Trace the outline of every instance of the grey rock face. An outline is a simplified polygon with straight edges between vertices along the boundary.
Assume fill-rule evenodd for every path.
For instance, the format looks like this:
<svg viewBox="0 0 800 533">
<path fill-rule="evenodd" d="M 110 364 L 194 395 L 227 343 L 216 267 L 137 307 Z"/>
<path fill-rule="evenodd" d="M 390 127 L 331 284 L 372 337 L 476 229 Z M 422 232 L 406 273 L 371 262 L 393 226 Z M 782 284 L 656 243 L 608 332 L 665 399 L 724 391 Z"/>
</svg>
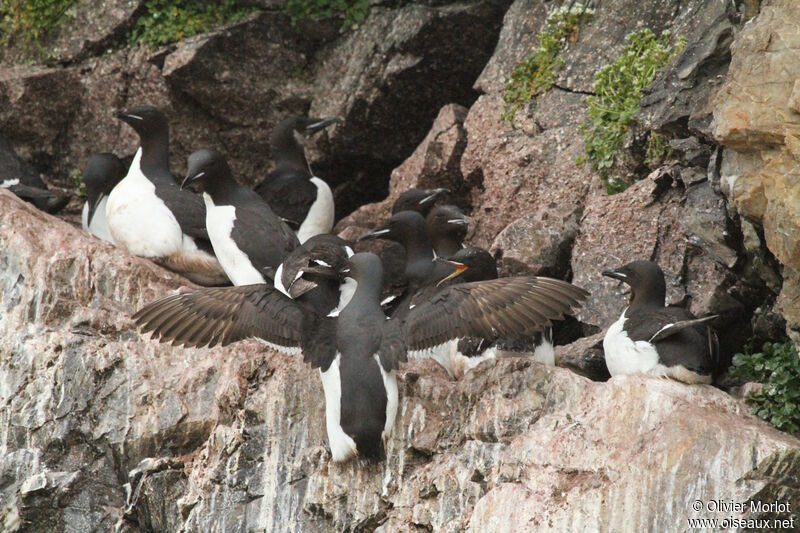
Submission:
<svg viewBox="0 0 800 533">
<path fill-rule="evenodd" d="M 787 0 L 765 1 L 761 15 L 741 30 L 728 2 L 647 2 L 611 0 L 564 50 L 558 86 L 520 111 L 512 124 L 500 121 L 504 78 L 531 48 L 553 2 L 517 0 L 506 13 L 498 45 L 487 65 L 506 5 L 432 1 L 395 8 L 376 4 L 368 23 L 349 34 L 338 35 L 336 24 L 319 23 L 315 32 L 296 35 L 276 11 L 257 14 L 239 24 L 153 52 L 131 48 L 96 57 L 92 43 L 70 48 L 74 62 L 63 68 L 16 67 L 0 73 L 0 128 L 21 155 L 58 178 L 98 149 L 133 150 L 134 133 L 108 116 L 115 108 L 144 101 L 165 107 L 173 122 L 173 166 L 179 171 L 186 153 L 202 144 L 228 150 L 239 178 L 252 183 L 267 170 L 269 129 L 287 113 L 343 114 L 345 123 L 316 140 L 310 151 L 315 169 L 336 184 L 344 207 L 381 196 L 389 169 L 411 154 L 392 174 L 387 200 L 359 208 L 337 228 L 350 238 L 378 222 L 406 186 L 448 187 L 476 221 L 467 241 L 502 252 L 505 272 L 534 272 L 563 276 L 593 291 L 579 318 L 588 326 L 604 327 L 617 318 L 627 297 L 598 272 L 634 259 L 656 258 L 668 273 L 668 297 L 699 313 L 721 313 L 720 336 L 729 353 L 753 330 L 772 337 L 784 326 L 778 310 L 796 327 L 796 296 L 800 290 L 792 232 L 798 95 L 791 52 L 798 23 L 795 5 Z M 638 377 L 606 378 L 600 332 L 557 349 L 559 368 L 548 369 L 522 357 L 488 361 L 456 383 L 429 360 L 405 365 L 399 373 L 401 406 L 385 464 L 332 464 L 326 446 L 323 397 L 317 371 L 251 341 L 216 349 L 191 350 L 160 345 L 134 331 L 129 315 L 145 303 L 191 284 L 145 260 L 130 257 L 0 192 L 0 529 L 10 531 L 376 531 L 671 530 L 690 517 L 717 517 L 690 509 L 694 500 L 787 500 L 800 509 L 800 442 L 751 417 L 748 406 L 715 388 Z M 651 86 L 639 119 L 673 138 L 674 159 L 619 195 L 606 197 L 595 174 L 574 162 L 583 149 L 579 130 L 593 73 L 616 56 L 626 34 L 644 25 L 686 35 L 687 49 Z M 727 46 L 734 35 L 733 64 L 721 91 L 716 82 L 727 71 Z M 711 147 L 710 131 L 726 148 Z"/>
<path fill-rule="evenodd" d="M 29 163 L 15 153 L 9 142 L 0 134 L 0 179 L 5 180 L 14 179 L 18 179 L 20 183 L 29 186 L 43 188 L 45 185 L 38 173 Z"/>
<path fill-rule="evenodd" d="M 424 138 L 441 107 L 450 103 L 469 106 L 477 96 L 471 87 L 495 46 L 505 6 L 503 2 L 480 1 L 451 4 L 441 7 L 413 4 L 396 9 L 374 8 L 360 28 L 320 54 L 321 61 L 315 81 L 315 97 L 310 111 L 317 116 L 338 115 L 345 117 L 343 125 L 332 132 L 327 152 L 320 162 L 326 174 L 342 187 L 339 193 L 345 214 L 367 201 L 374 201 L 386 196 L 386 182 L 377 178 L 401 163 Z"/>
<path fill-rule="evenodd" d="M 153 104 L 165 109 L 172 126 L 172 167 L 178 174 L 184 170 L 186 156 L 199 147 L 213 146 L 225 151 L 239 180 L 250 185 L 260 182 L 271 168 L 269 136 L 272 129 L 283 117 L 313 113 L 342 116 L 343 125 L 316 137 L 308 148 L 315 171 L 334 186 L 339 218 L 368 200 L 376 200 L 385 195 L 390 171 L 412 152 L 425 135 L 441 107 L 450 102 L 469 106 L 477 95 L 471 87 L 495 45 L 505 7 L 504 3 L 486 2 L 453 3 L 445 6 L 411 5 L 395 8 L 376 6 L 359 29 L 340 35 L 337 20 L 301 24 L 293 29 L 287 16 L 273 8 L 253 15 L 242 22 L 153 51 L 140 48 L 105 49 L 87 40 L 73 53 L 67 67 L 46 69 L 25 65 L 4 68 L 0 78 L 0 128 L 20 154 L 32 162 L 38 170 L 64 185 L 70 173 L 81 169 L 92 153 L 106 151 L 129 154 L 136 148 L 136 135 L 111 116 L 116 109 L 139 103 Z M 108 2 L 95 21 L 102 26 L 104 16 L 123 16 L 124 22 L 105 28 L 110 36 L 140 15 L 135 2 Z M 75 35 L 92 39 L 90 30 Z"/>
<path fill-rule="evenodd" d="M 795 475 L 800 443 L 748 415 L 740 402 L 707 386 L 690 387 L 662 380 L 630 377 L 597 384 L 564 369 L 548 369 L 526 359 L 511 358 L 488 362 L 455 383 L 435 364 L 426 360 L 404 368 L 399 375 L 402 403 L 385 464 L 331 464 L 325 445 L 323 396 L 317 374 L 298 359 L 273 354 L 252 341 L 214 350 L 173 348 L 137 335 L 128 316 L 134 309 L 187 283 L 141 258 L 134 258 L 20 202 L 6 191 L 0 191 L 0 400 L 1 522 L 4 530 L 151 530 L 390 531 L 420 527 L 446 531 L 524 528 L 534 523 L 591 530 L 610 525 L 620 529 L 666 528 L 687 516 L 692 501 L 726 494 L 740 502 L 759 493 L 797 499 L 797 487 L 787 487 L 782 481 Z M 635 512 L 607 513 L 602 509 L 628 507 L 637 501 Z M 666 463 L 670 476 L 651 476 Z M 583 357 L 562 352 L 561 361 Z"/>
<path fill-rule="evenodd" d="M 145 2 L 141 0 L 78 0 L 68 7 L 59 17 L 60 23 L 46 35 L 41 36 L 38 53 L 45 56 L 50 63 L 66 64 L 79 62 L 92 55 L 100 55 L 110 48 L 117 47 L 125 38 L 127 32 L 141 13 Z M 0 52 L 0 60 L 11 63 L 21 56 L 26 57 L 35 53 L 24 41 L 24 35 L 22 40 L 13 38 Z M 29 6 L 30 9 L 46 7 L 53 9 L 64 3 L 50 6 Z"/>
</svg>

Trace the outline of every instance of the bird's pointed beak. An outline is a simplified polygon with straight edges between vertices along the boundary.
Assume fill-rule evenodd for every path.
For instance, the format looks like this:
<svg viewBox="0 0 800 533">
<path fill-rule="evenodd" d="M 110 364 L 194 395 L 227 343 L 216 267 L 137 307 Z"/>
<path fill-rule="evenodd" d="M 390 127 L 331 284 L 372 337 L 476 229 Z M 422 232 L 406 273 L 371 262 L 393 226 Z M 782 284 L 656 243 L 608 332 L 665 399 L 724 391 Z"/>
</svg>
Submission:
<svg viewBox="0 0 800 533">
<path fill-rule="evenodd" d="M 93 216 L 97 209 L 103 197 L 103 195 L 99 194 L 90 205 L 89 207 L 88 216 L 88 220 L 92 220 Z"/>
<path fill-rule="evenodd" d="M 196 183 L 198 179 L 204 176 L 205 172 L 192 173 L 190 172 L 183 180 L 180 186 L 181 190 L 188 189 L 193 190 L 192 185 Z"/>
<path fill-rule="evenodd" d="M 317 264 L 313 266 L 306 267 L 302 269 L 302 274 L 313 274 L 318 275 L 324 278 L 338 280 L 343 269 L 336 269 L 330 266 Z"/>
<path fill-rule="evenodd" d="M 391 231 L 386 225 L 382 225 L 369 232 L 362 235 L 355 242 L 360 242 L 366 240 L 370 240 L 383 238 L 387 238 Z"/>
<path fill-rule="evenodd" d="M 141 116 L 133 114 L 125 110 L 119 110 L 114 113 L 115 117 L 128 123 L 132 123 L 136 121 L 142 121 L 143 119 Z"/>
<path fill-rule="evenodd" d="M 440 188 L 432 190 L 430 194 L 419 201 L 419 205 L 424 205 L 432 202 L 443 196 L 450 194 L 450 190 L 446 188 Z"/>
<path fill-rule="evenodd" d="M 469 226 L 469 225 L 472 221 L 471 217 L 465 216 L 461 217 L 447 220 L 447 223 L 452 225 L 461 226 Z"/>
<path fill-rule="evenodd" d="M 621 272 L 614 270 L 607 270 L 602 272 L 603 276 L 619 280 L 623 282 L 627 280 L 627 275 Z"/>
<path fill-rule="evenodd" d="M 449 280 L 455 278 L 459 276 L 468 269 L 468 266 L 462 263 L 455 261 L 438 258 L 436 260 L 447 264 L 454 268 L 453 272 L 438 282 L 436 285 L 438 287 Z"/>
<path fill-rule="evenodd" d="M 334 116 L 332 117 L 325 117 L 317 120 L 311 124 L 306 127 L 306 134 L 311 135 L 326 128 L 331 125 L 337 123 L 341 123 L 341 118 Z"/>
<path fill-rule="evenodd" d="M 292 299 L 295 299 L 304 294 L 317 287 L 317 283 L 303 278 L 299 277 L 292 282 L 288 289 L 289 294 Z"/>
</svg>

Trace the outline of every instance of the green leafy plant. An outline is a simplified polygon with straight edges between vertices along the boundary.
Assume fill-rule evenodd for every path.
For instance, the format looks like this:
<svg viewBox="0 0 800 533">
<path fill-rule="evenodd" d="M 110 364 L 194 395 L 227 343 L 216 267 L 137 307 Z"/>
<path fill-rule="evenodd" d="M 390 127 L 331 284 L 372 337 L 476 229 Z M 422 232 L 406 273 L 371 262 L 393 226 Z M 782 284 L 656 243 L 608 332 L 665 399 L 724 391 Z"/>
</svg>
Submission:
<svg viewBox="0 0 800 533">
<path fill-rule="evenodd" d="M 746 351 L 735 355 L 733 359 L 733 366 L 730 371 L 732 376 L 752 381 L 763 383 L 764 387 L 760 392 L 750 394 L 747 399 L 755 414 L 779 429 L 795 435 L 800 435 L 800 362 L 796 348 L 790 340 L 782 344 L 776 343 L 764 343 L 761 352 Z"/>
<path fill-rule="evenodd" d="M 77 168 L 73 168 L 68 173 L 67 180 L 71 188 L 75 190 L 77 195 L 81 198 L 86 198 L 87 194 L 85 183 L 83 180 L 83 175 L 81 170 Z"/>
<path fill-rule="evenodd" d="M 77 0 L 0 0 L 0 45 L 4 45 L 12 41 L 18 42 L 25 49 L 29 52 L 41 52 L 41 42 L 69 17 L 68 10 L 75 4 Z"/>
<path fill-rule="evenodd" d="M 665 141 L 664 136 L 652 130 L 648 138 L 645 159 L 645 163 L 651 168 L 655 167 L 672 154 L 673 150 Z"/>
<path fill-rule="evenodd" d="M 137 20 L 129 36 L 129 43 L 141 42 L 150 47 L 163 45 L 206 32 L 221 25 L 239 20 L 248 14 L 253 9 L 239 6 L 235 0 L 219 0 L 212 2 L 196 2 L 189 0 L 147 0 L 145 3 L 146 13 Z"/>
<path fill-rule="evenodd" d="M 564 6 L 553 11 L 546 20 L 544 29 L 537 34 L 538 47 L 526 56 L 524 60 L 515 67 L 505 84 L 504 99 L 506 106 L 501 118 L 505 120 L 512 120 L 518 110 L 534 97 L 549 90 L 555 81 L 555 72 L 564 65 L 559 55 L 566 43 L 576 40 L 580 24 L 593 16 L 594 10 L 579 4 L 569 8 Z"/>
<path fill-rule="evenodd" d="M 369 11 L 369 0 L 287 0 L 283 10 L 290 17 L 292 25 L 296 26 L 299 21 L 308 19 L 315 20 L 338 17 L 343 19 L 341 30 L 345 31 L 364 21 Z"/>
<path fill-rule="evenodd" d="M 588 123 L 582 127 L 585 143 L 585 161 L 591 163 L 593 170 L 599 172 L 609 194 L 624 191 L 628 184 L 621 179 L 610 176 L 610 171 L 616 161 L 617 153 L 639 108 L 643 89 L 652 82 L 658 69 L 667 64 L 684 46 L 685 40 L 681 37 L 674 47 L 670 45 L 670 34 L 667 30 L 659 38 L 648 28 L 626 35 L 626 45 L 616 61 L 597 72 L 594 78 L 593 95 L 588 100 Z"/>
</svg>

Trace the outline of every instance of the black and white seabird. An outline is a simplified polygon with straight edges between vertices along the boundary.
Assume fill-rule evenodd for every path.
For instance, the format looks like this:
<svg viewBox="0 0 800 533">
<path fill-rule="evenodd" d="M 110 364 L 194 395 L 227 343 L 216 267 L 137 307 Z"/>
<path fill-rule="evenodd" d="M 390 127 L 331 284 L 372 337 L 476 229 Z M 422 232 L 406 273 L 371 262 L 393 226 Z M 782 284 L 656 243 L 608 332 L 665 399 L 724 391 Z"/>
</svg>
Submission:
<svg viewBox="0 0 800 533">
<path fill-rule="evenodd" d="M 331 234 L 319 234 L 309 239 L 291 252 L 278 268 L 274 275 L 274 287 L 317 313 L 331 317 L 336 316 L 349 301 L 355 290 L 355 284 L 349 277 L 341 281 L 339 273 L 346 268 L 349 258 L 355 253 L 344 239 Z"/>
<path fill-rule="evenodd" d="M 433 276 L 435 253 L 422 215 L 416 211 L 405 210 L 394 214 L 383 224 L 369 232 L 359 237 L 358 241 L 377 239 L 383 239 L 393 241 L 403 246 L 406 258 L 404 273 L 407 284 L 406 288 L 393 302 L 391 316 L 402 318 L 409 309 L 413 295 L 422 288 L 437 282 Z M 397 285 L 396 280 L 387 280 L 389 285 Z"/>
<path fill-rule="evenodd" d="M 532 277 L 506 278 L 445 288 L 434 299 L 420 304 L 404 321 L 386 318 L 379 304 L 382 279 L 382 266 L 378 257 L 370 253 L 359 253 L 351 257 L 343 273 L 356 283 L 355 293 L 337 317 L 325 317 L 311 312 L 274 288 L 264 284 L 226 288 L 208 288 L 166 297 L 147 306 L 133 316 L 137 324 L 164 342 L 189 346 L 225 345 L 246 338 L 258 338 L 284 353 L 304 355 L 304 360 L 320 370 L 326 406 L 326 427 L 333 460 L 344 461 L 354 456 L 377 461 L 383 457 L 385 443 L 392 433 L 399 403 L 396 370 L 408 355 L 426 351 L 460 336 L 499 333 L 505 335 L 530 333 L 571 311 L 586 295 L 585 291 L 560 280 Z"/>
<path fill-rule="evenodd" d="M 603 275 L 625 282 L 631 289 L 631 301 L 618 320 L 609 327 L 603 341 L 606 364 L 611 375 L 643 373 L 667 377 L 687 383 L 710 383 L 718 356 L 718 344 L 716 335 L 707 323 L 717 316 L 697 318 L 681 307 L 665 307 L 666 287 L 664 273 L 658 265 L 651 261 L 635 261 L 614 270 L 604 271 Z"/>
<path fill-rule="evenodd" d="M 290 252 L 300 245 L 294 233 L 271 209 L 258 194 L 240 184 L 235 180 L 224 156 L 216 150 L 197 150 L 189 156 L 187 175 L 180 186 L 202 194 L 206 210 L 206 228 L 217 259 L 232 283 L 237 286 L 267 282 L 264 275 L 265 269 L 277 269 Z"/>
<path fill-rule="evenodd" d="M 21 199 L 33 205 L 40 210 L 51 214 L 55 214 L 64 208 L 69 202 L 70 198 L 67 196 L 61 196 L 46 188 L 41 188 L 23 184 L 19 178 L 0 180 L 0 189 L 7 189 Z"/>
<path fill-rule="evenodd" d="M 467 268 L 459 277 L 454 280 L 462 283 L 497 279 L 499 275 L 495 258 L 487 251 L 478 247 L 465 247 L 458 250 L 447 259 L 464 264 Z"/>
<path fill-rule="evenodd" d="M 270 206 L 276 214 L 282 218 L 296 230 L 298 239 L 302 243 L 314 235 L 328 233 L 333 229 L 335 213 L 333 194 L 327 183 L 320 178 L 313 175 L 304 152 L 304 144 L 307 138 L 331 125 L 340 121 L 338 117 L 315 118 L 301 117 L 292 117 L 284 120 L 275 127 L 271 136 L 271 148 L 276 167 L 255 190 Z"/>
<path fill-rule="evenodd" d="M 441 205 L 433 208 L 426 217 L 426 228 L 431 239 L 436 257 L 449 257 L 456 253 L 464 247 L 463 242 L 466 236 L 471 219 L 464 214 L 458 207 L 451 205 Z"/>
<path fill-rule="evenodd" d="M 552 339 L 552 327 L 547 326 L 527 337 L 516 336 L 508 338 L 497 335 L 482 337 L 466 337 L 455 339 L 428 352 L 424 355 L 437 361 L 453 379 L 459 379 L 468 371 L 475 368 L 483 361 L 504 355 L 513 355 L 521 352 L 531 352 L 533 360 L 551 366 L 555 364 L 555 354 Z M 460 250 L 449 258 L 438 258 L 434 260 L 435 267 L 429 275 L 430 281 L 412 296 L 409 307 L 413 309 L 422 302 L 435 298 L 441 287 L 497 279 L 498 273 L 495 259 L 484 249 L 469 246 Z"/>
<path fill-rule="evenodd" d="M 392 241 L 402 246 L 405 252 L 405 263 L 403 273 L 405 280 L 405 287 L 393 279 L 386 280 L 388 286 L 392 289 L 392 293 L 382 301 L 393 318 L 403 318 L 412 307 L 411 299 L 420 289 L 436 284 L 437 280 L 434 274 L 434 260 L 436 256 L 425 224 L 425 220 L 418 211 L 401 211 L 391 216 L 388 220 L 376 228 L 359 237 L 358 242 L 373 239 L 383 239 Z"/>
<path fill-rule="evenodd" d="M 159 110 L 151 106 L 139 106 L 126 111 L 120 111 L 116 116 L 132 127 L 139 135 L 141 144 L 125 177 L 109 194 L 106 210 L 107 223 L 115 243 L 135 255 L 150 258 L 200 284 L 215 285 L 228 283 L 228 279 L 213 253 L 206 229 L 206 215 L 203 199 L 188 191 L 181 190 L 169 170 L 169 130 L 166 118 Z"/>
<path fill-rule="evenodd" d="M 534 361 L 550 366 L 555 365 L 555 356 L 552 327 L 546 327 L 528 337 L 503 338 L 463 338 L 458 341 L 455 353 L 451 353 L 450 367 L 452 368 L 451 375 L 457 378 L 465 372 L 475 367 L 483 361 L 506 355 L 515 355 L 521 352 L 529 353 Z M 480 281 L 498 278 L 497 261 L 488 251 L 477 247 L 465 247 L 448 258 L 452 262 L 462 263 L 466 268 L 464 273 L 448 283 L 458 283 Z"/>
<path fill-rule="evenodd" d="M 0 134 L 0 189 L 7 189 L 23 200 L 34 205 L 38 209 L 51 214 L 56 213 L 65 207 L 69 203 L 70 197 L 59 195 L 49 190 L 37 171 L 23 159 L 17 155 L 9 141 Z"/>
<path fill-rule="evenodd" d="M 424 218 L 434 206 L 437 200 L 447 195 L 450 191 L 445 188 L 430 189 L 412 188 L 401 193 L 395 201 L 392 206 L 391 214 L 393 215 L 402 211 L 415 211 L 421 214 Z"/>
<path fill-rule="evenodd" d="M 392 216 L 386 223 L 359 238 L 359 240 L 379 238 L 392 240 L 403 245 L 406 251 L 406 265 L 405 274 L 408 284 L 405 291 L 399 297 L 391 313 L 392 318 L 403 319 L 420 303 L 435 297 L 441 284 L 446 281 L 441 274 L 441 266 L 449 264 L 467 266 L 473 262 L 477 268 L 475 274 L 463 274 L 476 280 L 480 277 L 497 277 L 496 263 L 488 252 L 478 249 L 463 249 L 452 257 L 453 262 L 434 261 L 435 256 L 427 230 L 425 221 L 417 211 L 402 211 Z M 431 357 L 447 370 L 451 377 L 458 378 L 484 360 L 495 357 L 496 349 L 491 343 L 504 338 L 496 334 L 479 339 L 455 339 L 424 354 L 425 357 Z M 534 360 L 551 365 L 555 362 L 550 326 L 534 339 Z"/>
<path fill-rule="evenodd" d="M 123 162 L 116 156 L 110 153 L 93 154 L 88 161 L 83 173 L 83 180 L 86 188 L 87 198 L 82 211 L 82 226 L 84 230 L 107 242 L 114 243 L 106 218 L 106 210 L 108 197 L 113 188 L 127 175 L 127 169 Z"/>
</svg>

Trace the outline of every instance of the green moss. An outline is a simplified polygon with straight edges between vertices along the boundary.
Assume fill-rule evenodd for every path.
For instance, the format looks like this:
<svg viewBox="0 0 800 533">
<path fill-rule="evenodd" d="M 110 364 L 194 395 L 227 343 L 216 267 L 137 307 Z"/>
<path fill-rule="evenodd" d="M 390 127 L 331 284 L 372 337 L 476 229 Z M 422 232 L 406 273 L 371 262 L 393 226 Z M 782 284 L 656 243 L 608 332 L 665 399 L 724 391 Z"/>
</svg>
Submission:
<svg viewBox="0 0 800 533">
<path fill-rule="evenodd" d="M 732 376 L 765 384 L 761 391 L 748 396 L 747 401 L 751 406 L 755 414 L 779 429 L 795 435 L 800 435 L 800 359 L 793 343 L 789 341 L 782 344 L 765 343 L 761 352 L 746 351 L 735 355 L 730 372 Z"/>
<path fill-rule="evenodd" d="M 61 24 L 69 18 L 68 11 L 76 2 L 76 0 L 0 0 L 0 46 L 13 42 L 18 44 L 30 53 L 42 53 L 42 41 L 47 37 Z"/>
<path fill-rule="evenodd" d="M 216 27 L 239 20 L 251 12 L 252 8 L 239 6 L 235 0 L 220 0 L 205 2 L 196 2 L 189 0 L 147 0 L 145 3 L 146 13 L 138 19 L 129 36 L 129 42 L 133 44 L 141 42 L 150 47 L 155 47 L 173 42 L 212 30 Z"/>
<path fill-rule="evenodd" d="M 576 41 L 580 24 L 593 16 L 594 10 L 579 4 L 570 8 L 562 7 L 555 10 L 547 18 L 544 29 L 537 34 L 538 47 L 513 69 L 510 77 L 506 80 L 504 98 L 506 106 L 501 118 L 505 120 L 512 120 L 518 110 L 534 97 L 549 90 L 555 81 L 555 72 L 563 66 L 563 60 L 558 56 L 566 43 Z"/>
<path fill-rule="evenodd" d="M 337 17 L 342 19 L 342 31 L 347 30 L 364 21 L 369 11 L 369 0 L 287 0 L 283 10 L 291 19 L 292 26 L 296 26 L 300 20 L 318 20 Z"/>
<path fill-rule="evenodd" d="M 599 172 L 609 194 L 624 191 L 628 185 L 625 181 L 610 175 L 620 148 L 639 108 L 643 89 L 652 82 L 658 69 L 667 64 L 683 48 L 685 40 L 681 38 L 675 46 L 670 46 L 670 33 L 665 31 L 659 38 L 649 28 L 629 34 L 626 38 L 627 45 L 614 63 L 605 67 L 596 73 L 593 89 L 594 95 L 589 98 L 587 114 L 589 121 L 582 129 L 585 142 L 585 161 L 591 163 L 593 169 Z"/>
</svg>

